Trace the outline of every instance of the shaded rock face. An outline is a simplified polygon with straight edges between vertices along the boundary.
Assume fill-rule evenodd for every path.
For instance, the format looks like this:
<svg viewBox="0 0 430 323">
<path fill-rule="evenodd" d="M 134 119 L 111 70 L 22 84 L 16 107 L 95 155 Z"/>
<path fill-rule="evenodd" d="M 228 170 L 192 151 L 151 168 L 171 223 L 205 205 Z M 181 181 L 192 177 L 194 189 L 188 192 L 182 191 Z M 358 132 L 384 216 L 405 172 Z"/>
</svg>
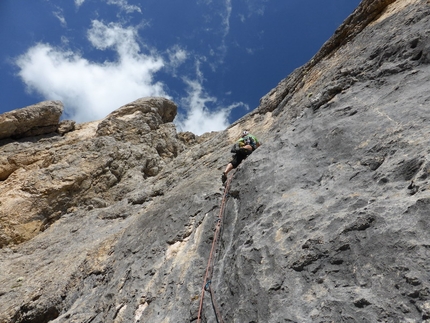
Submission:
<svg viewBox="0 0 430 323">
<path fill-rule="evenodd" d="M 260 107 L 224 131 L 196 137 L 189 133 L 177 135 L 170 117 L 157 107 L 174 106 L 171 102 L 159 99 L 138 100 L 115 112 L 102 121 L 76 126 L 76 130 L 54 138 L 37 138 L 4 143 L 1 148 L 19 167 L 0 183 L 1 223 L 6 241 L 0 252 L 0 322 L 197 322 L 201 290 L 223 192 L 220 175 L 229 159 L 230 146 L 244 128 L 250 129 L 264 143 L 235 171 L 226 205 L 219 242 L 215 255 L 211 287 L 223 322 L 426 322 L 430 320 L 429 228 L 430 180 L 429 147 L 430 129 L 428 125 L 430 72 L 428 47 L 430 7 L 426 1 L 393 1 L 365 1 L 310 62 L 293 73 L 261 100 Z M 17 227 L 9 215 L 35 217 L 41 213 L 50 219 L 43 231 L 17 245 L 7 234 Z M 202 322 L 218 322 L 207 291 L 203 300 Z M 43 184 L 27 179 L 45 175 Z M 21 203 L 13 208 L 8 205 L 18 199 Z M 160 144 L 166 148 L 160 152 L 155 148 Z M 60 190 L 70 183 L 69 190 Z"/>
</svg>

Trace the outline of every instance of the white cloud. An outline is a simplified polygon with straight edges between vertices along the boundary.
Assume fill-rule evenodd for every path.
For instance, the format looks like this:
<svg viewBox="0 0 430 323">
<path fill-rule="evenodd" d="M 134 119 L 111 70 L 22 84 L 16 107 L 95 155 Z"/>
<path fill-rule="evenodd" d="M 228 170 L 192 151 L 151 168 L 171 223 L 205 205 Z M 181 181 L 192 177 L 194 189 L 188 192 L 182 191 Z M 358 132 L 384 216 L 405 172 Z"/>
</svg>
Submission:
<svg viewBox="0 0 430 323">
<path fill-rule="evenodd" d="M 207 107 L 207 103 L 215 103 L 217 99 L 208 95 L 204 90 L 201 84 L 195 80 L 184 79 L 188 86 L 188 97 L 184 98 L 181 103 L 187 110 L 187 116 L 181 116 L 175 120 L 178 128 L 183 131 L 190 131 L 198 135 L 200 135 L 205 132 L 225 129 L 229 125 L 228 118 L 230 112 L 230 108 L 222 108 L 215 111 L 210 111 Z"/>
<path fill-rule="evenodd" d="M 75 4 L 78 8 L 79 7 L 83 4 L 85 0 L 75 0 Z"/>
<path fill-rule="evenodd" d="M 161 96 L 168 97 L 161 82 L 154 82 L 153 75 L 165 65 L 163 59 L 155 54 L 151 56 L 140 53 L 140 49 L 136 41 L 136 31 L 132 28 L 123 28 L 116 24 L 105 25 L 99 21 L 95 21 L 87 36 L 94 46 L 99 49 L 114 48 L 118 54 L 118 60 L 111 62 L 107 61 L 102 63 L 91 62 L 78 53 L 53 47 L 48 44 L 38 44 L 32 47 L 24 54 L 17 59 L 16 63 L 20 69 L 19 75 L 25 83 L 30 91 L 34 91 L 44 96 L 45 99 L 51 99 L 60 100 L 64 103 L 67 117 L 80 122 L 88 121 L 102 118 L 115 109 L 138 98 L 148 96 Z"/>
<path fill-rule="evenodd" d="M 70 50 L 68 40 L 64 38 L 62 47 L 55 47 L 49 44 L 40 43 L 28 49 L 26 53 L 17 58 L 16 63 L 20 70 L 18 74 L 26 85 L 28 90 L 40 94 L 47 100 L 61 100 L 65 107 L 65 117 L 79 122 L 83 122 L 101 119 L 114 110 L 141 97 L 160 96 L 171 98 L 166 91 L 166 86 L 154 79 L 156 73 L 163 70 L 175 77 L 178 69 L 189 58 L 189 53 L 178 45 L 173 46 L 165 52 L 165 59 L 153 51 L 148 54 L 142 53 L 139 44 L 138 27 L 125 27 L 115 23 L 106 24 L 95 19 L 87 33 L 88 39 L 96 51 L 112 50 L 118 55 L 115 60 L 100 62 L 91 61 L 84 57 L 82 53 Z M 201 62 L 206 62 L 207 58 L 203 56 L 196 59 L 195 79 L 181 77 L 187 89 L 186 98 L 178 99 L 182 108 L 186 110 L 185 115 L 178 115 L 175 122 L 181 131 L 191 131 L 199 135 L 205 132 L 225 129 L 229 124 L 228 118 L 235 107 L 249 107 L 241 102 L 225 106 L 217 102 L 217 98 L 208 94 L 202 85 L 205 80 L 200 68 Z"/>
<path fill-rule="evenodd" d="M 67 25 L 66 20 L 63 14 L 62 10 L 58 10 L 58 11 L 53 12 L 53 14 L 60 22 L 63 27 L 66 27 Z"/>
<path fill-rule="evenodd" d="M 106 3 L 110 5 L 117 5 L 119 8 L 127 13 L 131 13 L 135 11 L 141 13 L 141 10 L 139 6 L 134 5 L 130 5 L 127 0 L 106 0 Z M 79 7 L 83 4 L 85 0 L 75 0 L 75 4 L 78 8 Z"/>
<path fill-rule="evenodd" d="M 224 27 L 224 37 L 225 37 L 229 34 L 230 28 L 230 20 L 232 9 L 232 5 L 231 0 L 226 0 L 225 3 L 226 12 L 224 16 L 223 17 L 223 21 L 222 23 Z"/>
<path fill-rule="evenodd" d="M 131 5 L 125 0 L 107 0 L 107 4 L 111 4 L 119 6 L 121 10 L 123 10 L 128 13 L 131 13 L 135 11 L 141 13 L 141 8 L 135 5 Z"/>
<path fill-rule="evenodd" d="M 232 9 L 232 4 L 231 0 L 225 0 L 225 12 L 222 16 L 223 35 L 221 40 L 221 44 L 219 47 L 220 54 L 220 58 L 218 63 L 221 64 L 223 63 L 228 50 L 228 48 L 226 44 L 226 39 L 230 31 L 230 21 Z M 215 68 L 215 66 L 212 66 L 213 71 Z"/>
<path fill-rule="evenodd" d="M 219 66 L 223 64 L 228 51 L 227 38 L 230 32 L 230 26 L 231 14 L 233 9 L 232 0 L 228 0 L 218 1 L 214 3 L 210 0 L 203 0 L 196 2 L 208 6 L 205 11 L 211 14 L 203 15 L 203 18 L 205 23 L 202 29 L 205 33 L 206 37 L 210 37 L 211 41 L 205 45 L 209 50 L 208 54 L 214 59 L 210 59 L 209 65 L 212 71 L 215 72 Z"/>
<path fill-rule="evenodd" d="M 188 97 L 181 99 L 181 104 L 187 111 L 185 116 L 181 115 L 174 121 L 180 131 L 190 131 L 198 135 L 211 131 L 217 131 L 225 129 L 229 124 L 228 117 L 233 109 L 239 107 L 244 107 L 248 110 L 249 106 L 241 102 L 234 103 L 226 107 L 220 107 L 213 109 L 208 108 L 208 104 L 215 105 L 218 100 L 214 97 L 209 95 L 202 86 L 203 76 L 197 67 L 197 74 L 198 80 L 192 80 L 184 78 L 184 82 L 188 85 Z"/>
<path fill-rule="evenodd" d="M 189 55 L 187 51 L 179 46 L 180 45 L 176 45 L 166 51 L 169 58 L 169 62 L 168 66 L 171 70 L 173 75 L 176 76 L 177 68 L 181 65 L 187 60 Z"/>
<path fill-rule="evenodd" d="M 268 0 L 247 0 L 248 8 L 249 11 L 248 16 L 249 17 L 255 14 L 262 16 L 264 15 L 266 8 L 266 2 L 267 4 Z"/>
<path fill-rule="evenodd" d="M 140 48 L 136 40 L 138 36 L 137 29 L 131 27 L 127 28 L 123 28 L 120 24 L 111 23 L 107 25 L 100 21 L 94 20 L 92 23 L 92 28 L 88 32 L 88 38 L 94 47 L 100 50 L 104 50 L 113 47 L 117 51 L 121 58 L 135 57 L 141 55 L 139 54 Z"/>
<path fill-rule="evenodd" d="M 184 50 L 179 48 L 179 49 L 169 52 L 170 61 L 171 61 L 174 66 L 178 66 L 184 62 L 187 58 L 187 52 Z"/>
</svg>

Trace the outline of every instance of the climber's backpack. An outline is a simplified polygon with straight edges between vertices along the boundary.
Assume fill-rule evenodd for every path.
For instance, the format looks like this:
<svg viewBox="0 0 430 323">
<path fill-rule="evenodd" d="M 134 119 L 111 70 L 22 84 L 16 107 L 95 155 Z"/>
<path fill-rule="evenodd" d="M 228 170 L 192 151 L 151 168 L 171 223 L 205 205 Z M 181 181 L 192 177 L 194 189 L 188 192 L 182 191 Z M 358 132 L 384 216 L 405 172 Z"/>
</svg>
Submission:
<svg viewBox="0 0 430 323">
<path fill-rule="evenodd" d="M 240 148 L 240 146 L 238 142 L 234 144 L 231 149 L 231 153 L 235 153 L 239 152 Z"/>
<path fill-rule="evenodd" d="M 252 147 L 254 151 L 257 147 L 256 146 L 256 142 L 252 136 L 248 135 L 243 138 L 246 145 L 248 145 L 252 146 Z"/>
</svg>

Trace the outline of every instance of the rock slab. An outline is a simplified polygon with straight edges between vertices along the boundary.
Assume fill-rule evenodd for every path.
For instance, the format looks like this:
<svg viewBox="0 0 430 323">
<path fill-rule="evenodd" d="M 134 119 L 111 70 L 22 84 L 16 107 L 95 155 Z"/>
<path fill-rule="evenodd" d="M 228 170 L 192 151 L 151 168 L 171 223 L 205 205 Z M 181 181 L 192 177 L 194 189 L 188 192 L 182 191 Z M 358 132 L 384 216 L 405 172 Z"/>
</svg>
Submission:
<svg viewBox="0 0 430 323">
<path fill-rule="evenodd" d="M 63 111 L 63 104 L 59 101 L 45 101 L 34 105 L 27 107 L 0 114 L 0 139 L 9 138 L 19 138 L 35 136 L 55 132 L 58 127 L 60 117 Z"/>
</svg>

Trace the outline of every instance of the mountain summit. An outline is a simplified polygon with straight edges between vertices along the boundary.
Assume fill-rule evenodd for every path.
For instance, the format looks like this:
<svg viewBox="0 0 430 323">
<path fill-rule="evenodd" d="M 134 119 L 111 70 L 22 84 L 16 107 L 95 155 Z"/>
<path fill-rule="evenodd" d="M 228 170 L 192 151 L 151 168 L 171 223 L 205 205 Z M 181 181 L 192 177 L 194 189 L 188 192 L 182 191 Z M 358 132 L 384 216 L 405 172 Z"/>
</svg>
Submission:
<svg viewBox="0 0 430 323">
<path fill-rule="evenodd" d="M 0 322 L 4 323 L 209 322 L 268 323 L 291 322 L 430 322 L 430 162 L 429 158 L 430 62 L 430 2 L 423 0 L 364 0 L 311 60 L 282 81 L 261 100 L 259 107 L 223 131 L 196 136 L 191 133 L 177 133 L 173 122 L 177 105 L 164 98 L 142 98 L 120 108 L 102 120 L 83 124 L 57 120 L 62 103 L 51 101 L 0 115 Z M 243 129 L 250 129 L 263 143 L 231 176 L 226 194 L 219 178 L 230 158 L 230 148 Z M 219 234 L 212 256 L 213 266 L 210 282 L 204 279 L 216 230 Z M 23 121 L 30 126 L 19 130 Z"/>
</svg>

